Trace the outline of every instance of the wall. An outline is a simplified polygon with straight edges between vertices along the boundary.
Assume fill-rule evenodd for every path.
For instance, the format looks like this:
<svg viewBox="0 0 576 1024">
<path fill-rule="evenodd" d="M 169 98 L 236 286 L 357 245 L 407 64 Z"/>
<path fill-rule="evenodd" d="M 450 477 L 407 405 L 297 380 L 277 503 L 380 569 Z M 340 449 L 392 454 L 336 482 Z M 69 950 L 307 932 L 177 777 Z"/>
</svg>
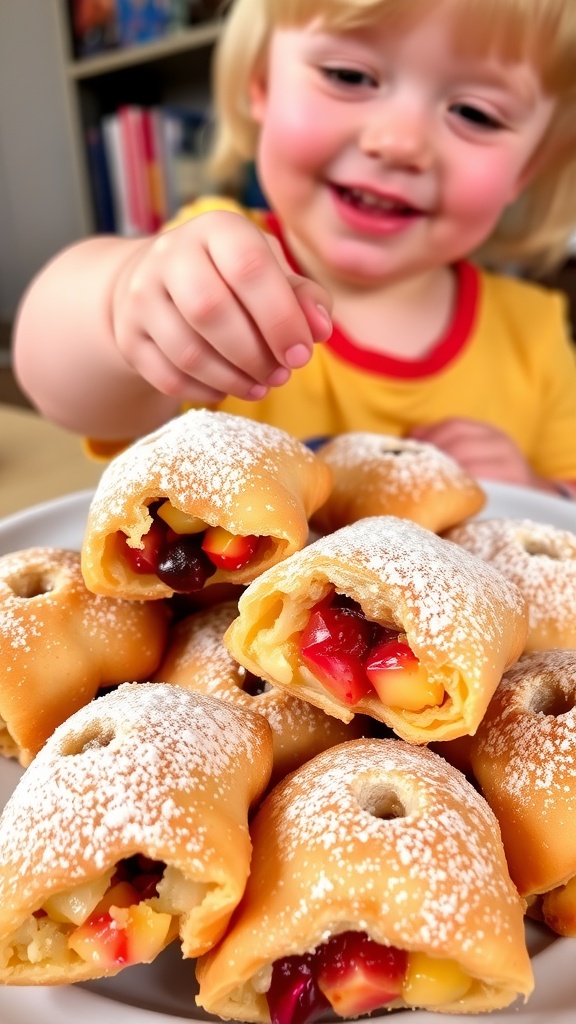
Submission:
<svg viewBox="0 0 576 1024">
<path fill-rule="evenodd" d="M 11 320 L 19 298 L 34 273 L 56 252 L 85 233 L 79 182 L 76 177 L 71 120 L 58 18 L 58 0 L 0 0 L 0 321 Z"/>
</svg>

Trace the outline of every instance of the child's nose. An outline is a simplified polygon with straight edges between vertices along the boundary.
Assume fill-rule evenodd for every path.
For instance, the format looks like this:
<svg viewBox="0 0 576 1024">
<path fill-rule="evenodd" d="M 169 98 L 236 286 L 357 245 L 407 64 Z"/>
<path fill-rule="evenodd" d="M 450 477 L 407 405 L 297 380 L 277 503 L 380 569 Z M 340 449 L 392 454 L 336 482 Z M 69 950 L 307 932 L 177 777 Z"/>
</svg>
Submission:
<svg viewBox="0 0 576 1024">
<path fill-rule="evenodd" d="M 430 167 L 433 157 L 433 137 L 430 114 L 423 106 L 391 100 L 378 104 L 364 126 L 360 139 L 360 147 L 364 152 L 381 160 L 388 166 L 422 171 Z"/>
</svg>

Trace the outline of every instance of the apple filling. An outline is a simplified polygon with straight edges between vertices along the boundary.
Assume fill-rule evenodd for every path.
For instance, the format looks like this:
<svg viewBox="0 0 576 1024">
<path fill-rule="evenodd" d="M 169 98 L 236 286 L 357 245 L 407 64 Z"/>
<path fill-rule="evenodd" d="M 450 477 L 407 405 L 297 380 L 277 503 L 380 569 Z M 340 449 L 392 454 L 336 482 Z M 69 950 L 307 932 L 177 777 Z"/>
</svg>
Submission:
<svg viewBox="0 0 576 1024">
<path fill-rule="evenodd" d="M 212 526 L 196 516 L 188 514 L 174 507 L 169 500 L 162 499 L 151 504 L 148 510 L 152 518 L 150 529 L 141 537 L 141 547 L 131 547 L 123 531 L 118 531 L 116 537 L 121 554 L 135 574 L 153 574 L 177 593 L 191 593 L 202 589 L 208 579 L 214 575 L 218 569 L 230 573 L 243 568 L 249 564 L 263 539 L 254 535 L 242 536 L 231 533 L 220 526 Z"/>
<path fill-rule="evenodd" d="M 283 958 L 275 962 L 272 969 L 270 985 L 266 994 L 272 1024 L 309 1024 L 331 1009 L 341 1017 L 355 1017 L 393 1004 L 414 1007 L 431 1007 L 452 1004 L 468 993 L 474 982 L 453 960 L 433 958 L 422 952 L 408 952 L 392 946 L 380 945 L 361 932 L 348 931 L 334 936 L 311 953 Z"/>
<path fill-rule="evenodd" d="M 303 664 L 325 688 L 349 706 L 355 706 L 363 697 L 376 695 L 387 706 L 412 711 L 441 705 L 446 694 L 441 682 L 432 680 L 410 647 L 405 633 L 368 620 L 358 604 L 341 595 L 332 594 L 311 609 L 308 620 L 299 638 L 299 653 Z"/>
<path fill-rule="evenodd" d="M 164 947 L 178 935 L 180 915 L 187 913 L 203 901 L 207 886 L 188 879 L 177 869 L 139 854 L 121 861 L 98 879 L 47 898 L 41 908 L 28 918 L 14 934 L 4 957 L 4 967 L 20 963 L 48 961 L 65 966 L 77 958 L 95 965 L 103 971 L 153 960 Z"/>
</svg>

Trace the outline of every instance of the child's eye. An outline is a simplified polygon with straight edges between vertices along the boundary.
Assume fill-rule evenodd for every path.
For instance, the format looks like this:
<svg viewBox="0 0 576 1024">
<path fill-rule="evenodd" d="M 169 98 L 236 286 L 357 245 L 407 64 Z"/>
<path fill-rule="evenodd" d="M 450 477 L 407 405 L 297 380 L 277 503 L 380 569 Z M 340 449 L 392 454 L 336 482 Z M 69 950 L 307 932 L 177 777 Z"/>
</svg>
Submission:
<svg viewBox="0 0 576 1024">
<path fill-rule="evenodd" d="M 341 85 L 352 86 L 374 86 L 376 83 L 374 78 L 365 72 L 351 67 L 322 67 L 322 74 L 329 80 Z"/>
<path fill-rule="evenodd" d="M 481 128 L 494 129 L 498 129 L 502 128 L 501 122 L 476 106 L 464 103 L 451 105 L 451 111 L 467 122 L 472 124 Z"/>
</svg>

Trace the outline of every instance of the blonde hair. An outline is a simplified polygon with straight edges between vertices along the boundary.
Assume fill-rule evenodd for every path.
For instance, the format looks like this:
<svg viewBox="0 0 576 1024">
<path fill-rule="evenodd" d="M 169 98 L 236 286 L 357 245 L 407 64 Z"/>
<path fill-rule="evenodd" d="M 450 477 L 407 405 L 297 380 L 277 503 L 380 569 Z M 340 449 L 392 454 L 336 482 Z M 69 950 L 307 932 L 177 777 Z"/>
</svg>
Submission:
<svg viewBox="0 0 576 1024">
<path fill-rule="evenodd" d="M 555 114 L 538 150 L 534 177 L 516 202 L 509 207 L 479 256 L 491 263 L 519 262 L 540 269 L 547 269 L 564 258 L 568 240 L 576 225 L 576 0 L 235 0 L 225 21 L 214 63 L 215 132 L 209 166 L 212 179 L 224 186 L 237 181 L 240 169 L 257 154 L 258 126 L 250 114 L 249 89 L 253 74 L 265 66 L 269 40 L 274 28 L 306 24 L 314 18 L 321 18 L 328 28 L 341 31 L 384 20 L 396 26 L 407 25 L 425 11 L 438 10 L 440 3 L 454 13 L 460 53 L 493 52 L 511 61 L 530 60 L 539 74 L 545 91 L 556 99 Z"/>
</svg>

